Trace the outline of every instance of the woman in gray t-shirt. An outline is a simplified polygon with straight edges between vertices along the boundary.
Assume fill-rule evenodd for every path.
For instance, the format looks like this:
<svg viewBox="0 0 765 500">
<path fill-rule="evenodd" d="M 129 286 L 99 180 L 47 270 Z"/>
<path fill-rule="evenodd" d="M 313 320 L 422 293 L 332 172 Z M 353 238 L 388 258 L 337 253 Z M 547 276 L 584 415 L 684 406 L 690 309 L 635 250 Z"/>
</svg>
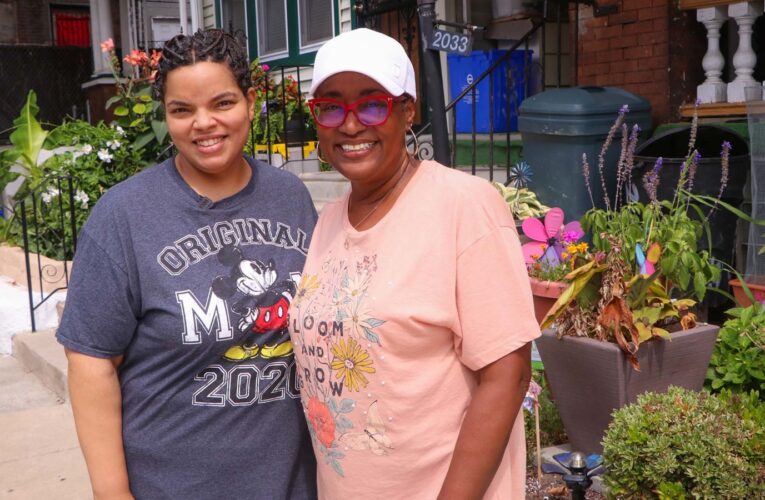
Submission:
<svg viewBox="0 0 765 500">
<path fill-rule="evenodd" d="M 178 35 L 165 45 L 155 82 L 156 95 L 164 106 L 169 133 L 178 155 L 113 187 L 100 199 L 81 232 L 64 316 L 56 337 L 67 350 L 72 407 L 95 498 L 200 499 L 300 499 L 316 497 L 315 464 L 300 404 L 292 348 L 287 331 L 287 310 L 298 282 L 317 215 L 307 190 L 295 176 L 241 155 L 253 114 L 254 98 L 245 51 L 230 35 L 220 30 L 205 30 L 190 36 Z"/>
</svg>

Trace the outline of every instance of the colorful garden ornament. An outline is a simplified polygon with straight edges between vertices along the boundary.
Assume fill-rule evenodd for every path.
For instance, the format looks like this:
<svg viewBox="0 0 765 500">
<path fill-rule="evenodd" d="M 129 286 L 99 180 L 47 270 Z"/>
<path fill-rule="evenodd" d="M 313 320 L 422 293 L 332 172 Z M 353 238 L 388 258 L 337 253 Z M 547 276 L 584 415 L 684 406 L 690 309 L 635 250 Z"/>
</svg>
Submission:
<svg viewBox="0 0 765 500">
<path fill-rule="evenodd" d="M 522 227 L 523 232 L 531 241 L 521 246 L 527 266 L 537 261 L 544 262 L 552 266 L 558 265 L 562 259 L 562 254 L 565 250 L 565 245 L 579 240 L 584 234 L 578 221 L 572 221 L 564 226 L 564 213 L 562 209 L 556 207 L 549 210 L 544 218 L 544 223 L 535 218 L 528 218 L 523 220 Z"/>
<path fill-rule="evenodd" d="M 647 254 L 644 253 L 641 243 L 636 243 L 636 259 L 639 266 L 640 274 L 644 277 L 649 277 L 656 272 L 655 265 L 658 263 L 661 252 L 660 244 L 656 242 L 649 247 Z"/>
</svg>

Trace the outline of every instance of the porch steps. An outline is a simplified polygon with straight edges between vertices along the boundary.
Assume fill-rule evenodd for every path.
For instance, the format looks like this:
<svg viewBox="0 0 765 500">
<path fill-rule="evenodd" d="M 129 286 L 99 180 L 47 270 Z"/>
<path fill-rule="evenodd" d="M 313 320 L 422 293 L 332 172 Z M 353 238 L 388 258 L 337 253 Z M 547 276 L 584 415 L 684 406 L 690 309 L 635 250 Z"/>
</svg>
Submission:
<svg viewBox="0 0 765 500">
<path fill-rule="evenodd" d="M 67 383 L 67 361 L 63 347 L 55 340 L 55 329 L 48 329 L 35 332 L 20 333 L 13 337 L 13 355 L 27 370 L 33 374 L 49 389 L 62 400 L 68 400 Z"/>
<path fill-rule="evenodd" d="M 350 183 L 340 173 L 332 171 L 333 172 L 306 172 L 298 175 L 305 184 L 309 191 L 317 211 L 320 212 L 324 205 L 342 196 L 349 189 Z"/>
</svg>

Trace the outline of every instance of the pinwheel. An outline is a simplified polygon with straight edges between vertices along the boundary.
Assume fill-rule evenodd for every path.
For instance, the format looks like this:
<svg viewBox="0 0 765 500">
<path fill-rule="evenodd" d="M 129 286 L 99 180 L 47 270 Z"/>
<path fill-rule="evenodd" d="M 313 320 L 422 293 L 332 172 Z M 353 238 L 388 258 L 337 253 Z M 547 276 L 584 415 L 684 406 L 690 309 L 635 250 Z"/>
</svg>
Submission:
<svg viewBox="0 0 765 500">
<path fill-rule="evenodd" d="M 562 209 L 556 207 L 549 210 L 544 218 L 544 223 L 534 217 L 523 220 L 522 227 L 523 232 L 531 241 L 523 245 L 522 249 L 525 261 L 529 265 L 537 261 L 545 262 L 553 267 L 560 264 L 566 244 L 572 243 L 581 238 L 584 234 L 578 221 L 573 221 L 563 226 L 564 214 Z"/>
</svg>

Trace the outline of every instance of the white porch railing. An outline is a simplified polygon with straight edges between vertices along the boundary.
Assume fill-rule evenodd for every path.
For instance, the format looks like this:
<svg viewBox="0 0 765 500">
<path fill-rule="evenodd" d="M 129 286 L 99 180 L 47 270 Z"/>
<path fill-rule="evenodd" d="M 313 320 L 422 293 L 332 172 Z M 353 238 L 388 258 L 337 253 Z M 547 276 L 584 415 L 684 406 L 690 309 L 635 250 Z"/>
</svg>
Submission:
<svg viewBox="0 0 765 500">
<path fill-rule="evenodd" d="M 757 61 L 757 57 L 752 47 L 752 27 L 757 18 L 763 14 L 764 0 L 746 2 L 703 0 L 681 0 L 680 5 L 682 9 L 695 9 L 698 22 L 703 23 L 707 31 L 707 49 L 702 62 L 706 80 L 697 89 L 697 97 L 702 104 L 726 103 L 742 103 L 748 101 L 763 99 L 763 82 L 756 81 L 752 76 Z M 732 81 L 726 83 L 721 76 L 726 61 L 720 49 L 720 29 L 728 19 L 734 20 L 738 31 L 738 46 L 732 59 L 735 77 Z"/>
</svg>

